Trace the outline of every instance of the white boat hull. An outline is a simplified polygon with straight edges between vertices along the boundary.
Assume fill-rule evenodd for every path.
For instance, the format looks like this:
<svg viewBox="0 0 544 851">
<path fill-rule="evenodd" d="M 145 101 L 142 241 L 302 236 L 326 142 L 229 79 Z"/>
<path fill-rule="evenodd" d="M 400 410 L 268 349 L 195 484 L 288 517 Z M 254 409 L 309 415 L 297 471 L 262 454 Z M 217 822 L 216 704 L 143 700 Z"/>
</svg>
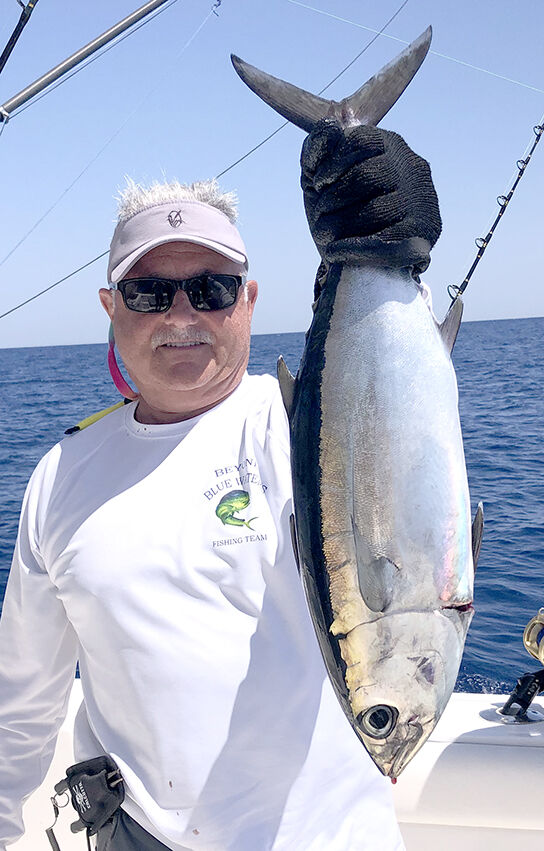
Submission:
<svg viewBox="0 0 544 851">
<path fill-rule="evenodd" d="M 505 704 L 506 696 L 454 693 L 432 736 L 402 774 L 393 790 L 396 810 L 407 851 L 457 851 L 461 848 L 465 851 L 511 851 L 512 847 L 544 848 L 544 808 L 542 804 L 542 783 L 544 776 L 544 721 L 525 725 L 504 724 L 496 714 L 496 709 Z M 44 831 L 54 822 L 50 799 L 54 784 L 63 777 L 65 768 L 73 763 L 72 730 L 75 715 L 81 701 L 81 684 L 76 681 L 72 692 L 68 714 L 60 733 L 54 758 L 44 783 L 27 801 L 24 808 L 26 834 L 8 851 L 47 851 L 50 847 Z M 61 811 L 55 830 L 62 851 L 87 851 L 84 834 L 71 834 L 70 823 L 76 820 L 76 811 L 69 805 Z M 544 714 L 544 703 L 537 699 L 532 706 Z"/>
<path fill-rule="evenodd" d="M 544 721 L 528 724 L 505 724 L 495 711 L 504 705 L 508 696 L 461 693 L 454 693 L 439 723 L 428 741 L 401 775 L 394 790 L 396 812 L 408 851 L 460 851 L 506 851 L 518 847 L 539 848 L 544 844 L 544 808 L 542 804 L 542 783 L 544 776 Z M 532 706 L 544 713 L 543 702 L 536 700 Z"/>
</svg>

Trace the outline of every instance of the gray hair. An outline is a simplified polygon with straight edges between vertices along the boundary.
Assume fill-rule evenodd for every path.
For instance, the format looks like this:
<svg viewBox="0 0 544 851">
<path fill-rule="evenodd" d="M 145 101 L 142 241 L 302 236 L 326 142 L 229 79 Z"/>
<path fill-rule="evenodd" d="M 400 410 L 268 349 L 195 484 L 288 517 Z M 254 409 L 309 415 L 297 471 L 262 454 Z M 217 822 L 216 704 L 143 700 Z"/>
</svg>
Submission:
<svg viewBox="0 0 544 851">
<path fill-rule="evenodd" d="M 182 185 L 179 181 L 163 182 L 155 181 L 147 186 L 136 183 L 132 178 L 126 176 L 126 188 L 120 189 L 116 199 L 118 203 L 118 222 L 127 221 L 139 212 L 161 204 L 183 200 L 200 201 L 218 209 L 234 224 L 237 219 L 237 196 L 235 192 L 225 192 L 221 190 L 215 178 Z"/>
</svg>

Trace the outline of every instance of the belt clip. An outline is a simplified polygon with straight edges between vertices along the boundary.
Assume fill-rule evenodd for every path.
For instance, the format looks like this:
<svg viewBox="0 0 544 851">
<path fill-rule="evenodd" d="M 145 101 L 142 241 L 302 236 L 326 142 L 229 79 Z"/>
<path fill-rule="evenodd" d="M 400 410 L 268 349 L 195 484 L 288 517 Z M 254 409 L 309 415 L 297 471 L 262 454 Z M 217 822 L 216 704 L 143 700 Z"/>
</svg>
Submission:
<svg viewBox="0 0 544 851">
<path fill-rule="evenodd" d="M 53 851 L 60 851 L 60 846 L 59 846 L 54 833 L 54 828 L 58 819 L 60 809 L 66 807 L 70 802 L 70 798 L 68 790 L 68 783 L 66 778 L 65 778 L 55 785 L 55 795 L 50 798 L 54 813 L 54 823 L 45 831 Z M 64 795 L 65 800 L 61 801 Z"/>
<path fill-rule="evenodd" d="M 123 783 L 123 778 L 119 768 L 113 771 L 106 775 L 106 780 L 109 788 L 115 788 L 119 783 Z M 116 779 L 112 781 L 112 778 L 116 778 Z"/>
</svg>

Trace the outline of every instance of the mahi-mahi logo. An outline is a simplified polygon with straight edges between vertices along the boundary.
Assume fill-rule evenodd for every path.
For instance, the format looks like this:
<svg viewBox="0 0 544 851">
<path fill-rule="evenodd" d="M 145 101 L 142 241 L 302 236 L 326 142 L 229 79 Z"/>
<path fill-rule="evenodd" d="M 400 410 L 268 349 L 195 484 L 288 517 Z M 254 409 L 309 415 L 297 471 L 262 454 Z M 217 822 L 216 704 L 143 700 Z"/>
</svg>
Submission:
<svg viewBox="0 0 544 851">
<path fill-rule="evenodd" d="M 232 490 L 224 495 L 217 505 L 215 513 L 224 525 L 241 526 L 245 526 L 252 531 L 255 531 L 250 524 L 258 517 L 252 517 L 248 521 L 234 515 L 247 508 L 250 502 L 250 497 L 248 492 L 244 490 Z"/>
</svg>

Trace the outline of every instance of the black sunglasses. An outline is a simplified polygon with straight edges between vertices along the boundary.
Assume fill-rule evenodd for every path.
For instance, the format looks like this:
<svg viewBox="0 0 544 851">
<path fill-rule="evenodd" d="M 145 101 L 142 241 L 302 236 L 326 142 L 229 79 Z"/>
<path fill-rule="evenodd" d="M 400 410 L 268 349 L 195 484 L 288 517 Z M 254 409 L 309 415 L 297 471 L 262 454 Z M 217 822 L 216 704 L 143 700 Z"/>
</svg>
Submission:
<svg viewBox="0 0 544 851">
<path fill-rule="evenodd" d="M 116 287 L 121 293 L 125 306 L 130 310 L 141 313 L 158 313 L 165 312 L 171 308 L 177 289 L 185 292 L 192 307 L 200 311 L 216 311 L 231 307 L 236 302 L 238 291 L 244 280 L 243 276 L 211 273 L 207 273 L 181 280 L 174 280 L 155 277 L 144 277 L 121 280 Z"/>
</svg>

